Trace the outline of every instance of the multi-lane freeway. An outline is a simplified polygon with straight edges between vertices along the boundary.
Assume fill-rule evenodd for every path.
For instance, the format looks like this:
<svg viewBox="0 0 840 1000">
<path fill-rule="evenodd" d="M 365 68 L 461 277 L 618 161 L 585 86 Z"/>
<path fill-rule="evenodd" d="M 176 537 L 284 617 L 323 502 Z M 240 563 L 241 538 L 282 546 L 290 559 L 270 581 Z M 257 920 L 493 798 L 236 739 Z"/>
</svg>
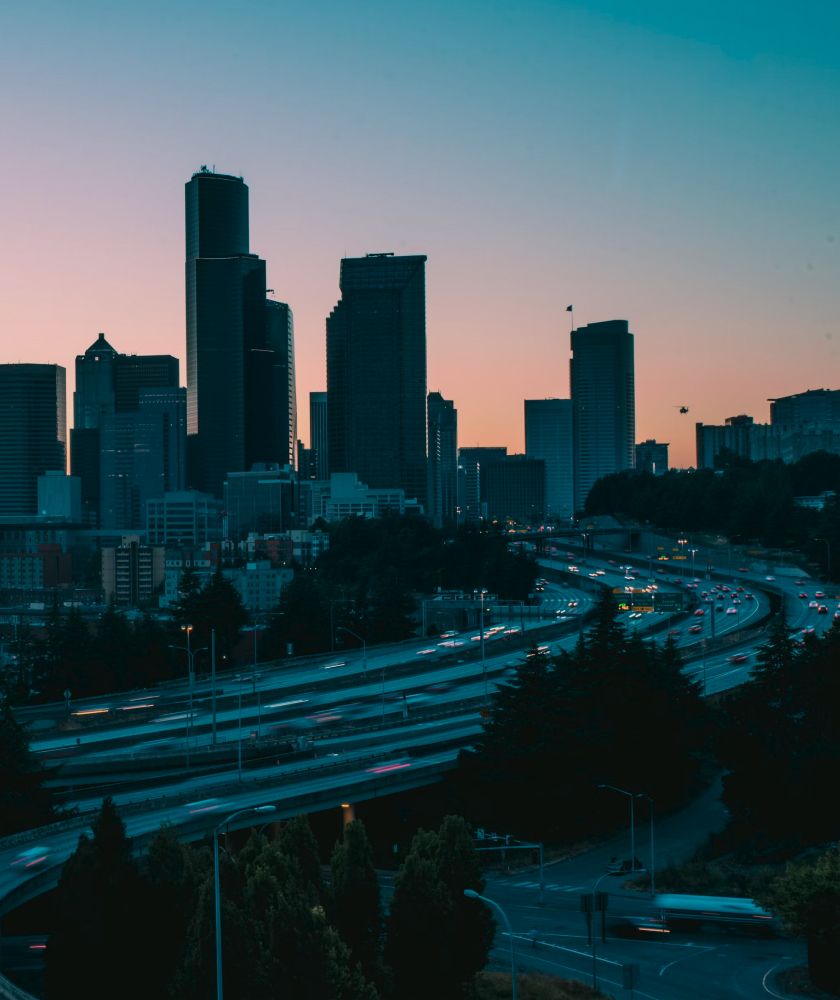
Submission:
<svg viewBox="0 0 840 1000">
<path fill-rule="evenodd" d="M 792 630 L 830 627 L 837 600 L 821 597 L 830 613 L 822 614 L 800 594 L 828 593 L 827 586 L 797 578 L 771 579 L 744 571 L 735 578 L 674 578 L 623 565 L 605 555 L 579 565 L 552 559 L 543 562 L 548 579 L 542 592 L 544 620 L 527 622 L 515 614 L 487 622 L 486 628 L 390 647 L 310 660 L 299 666 L 260 664 L 238 675 L 161 688 L 23 711 L 33 733 L 33 749 L 46 759 L 59 754 L 66 765 L 56 782 L 83 813 L 69 824 L 0 841 L 0 908 L 6 911 L 52 883 L 107 787 L 123 810 L 130 834 L 142 842 L 166 820 L 188 836 L 199 836 L 231 811 L 253 804 L 278 803 L 278 817 L 337 806 L 343 801 L 403 790 L 437 779 L 481 730 L 480 709 L 494 686 L 510 676 L 529 641 L 554 652 L 574 645 L 598 587 L 607 586 L 617 592 L 646 587 L 684 591 L 688 611 L 678 615 L 624 613 L 628 628 L 654 632 L 656 642 L 671 636 L 688 660 L 686 669 L 710 695 L 746 680 L 763 634 L 749 629 L 769 616 L 768 592 L 782 597 Z M 529 952 L 534 962 L 575 964 L 572 952 L 558 951 L 566 909 L 557 901 L 542 911 L 540 928 L 558 937 Z M 556 884 L 577 885 L 584 876 L 570 867 Z M 502 880 L 498 892 L 509 893 L 512 907 L 522 886 Z M 597 856 L 585 861 L 585 880 L 601 872 Z M 278 757 L 248 767 L 259 748 Z M 281 757 L 279 747 L 292 741 L 300 752 Z M 683 838 L 693 846 L 696 829 L 686 828 Z M 753 996 L 738 992 L 713 995 Z"/>
</svg>

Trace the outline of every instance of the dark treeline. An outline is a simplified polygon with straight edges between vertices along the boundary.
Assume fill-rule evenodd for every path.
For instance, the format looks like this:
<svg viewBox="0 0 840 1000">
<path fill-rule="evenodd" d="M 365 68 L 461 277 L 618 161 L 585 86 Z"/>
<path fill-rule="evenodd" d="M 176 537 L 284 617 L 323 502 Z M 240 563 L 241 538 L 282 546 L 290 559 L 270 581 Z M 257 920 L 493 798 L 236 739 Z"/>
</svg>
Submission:
<svg viewBox="0 0 840 1000">
<path fill-rule="evenodd" d="M 273 1000 L 277 995 L 302 1000 L 425 1000 L 430 996 L 453 1000 L 469 995 L 476 973 L 485 965 L 494 933 L 493 919 L 481 904 L 462 895 L 466 887 L 482 892 L 484 885 L 468 829 L 461 818 L 447 817 L 437 832 L 418 831 L 396 881 L 388 915 L 384 916 L 370 843 L 361 822 L 350 823 L 332 853 L 329 878 L 324 880 L 317 845 L 304 817 L 283 824 L 272 840 L 255 831 L 241 850 L 233 852 L 224 840 L 220 848 L 224 991 L 231 1000 Z M 46 966 L 46 999 L 59 1000 L 78 996 L 140 998 L 199 1000 L 215 995 L 215 928 L 212 847 L 208 841 L 197 847 L 181 846 L 172 830 L 162 829 L 141 859 L 135 859 L 124 827 L 110 799 L 105 801 L 90 838 L 84 834 L 64 869 L 58 889 Z"/>
<path fill-rule="evenodd" d="M 49 823 L 57 817 L 53 807 L 50 793 L 44 784 L 48 774 L 31 753 L 28 734 L 14 717 L 8 701 L 4 699 L 0 708 L 0 837 Z"/>
<path fill-rule="evenodd" d="M 493 696 L 483 735 L 474 752 L 463 753 L 457 782 L 472 818 L 501 832 L 558 843 L 592 835 L 625 822 L 628 802 L 623 797 L 598 789 L 598 784 L 609 784 L 652 796 L 659 811 L 684 800 L 697 788 L 707 735 L 705 707 L 697 687 L 684 676 L 676 647 L 669 641 L 664 647 L 648 645 L 621 625 L 612 595 L 605 591 L 598 606 L 595 625 L 572 653 L 550 659 L 533 650 L 517 670 L 516 677 Z"/>
<path fill-rule="evenodd" d="M 830 501 L 822 512 L 803 508 L 794 505 L 794 496 L 816 496 L 828 490 L 840 494 L 840 456 L 817 451 L 792 464 L 765 461 L 754 463 L 729 455 L 723 455 L 719 470 L 673 470 L 661 477 L 630 472 L 604 477 L 594 485 L 587 500 L 586 514 L 620 514 L 672 531 L 716 531 L 739 543 L 756 542 L 764 546 L 798 549 L 827 572 L 830 550 L 837 548 L 834 570 L 840 570 L 840 508 L 836 501 Z"/>
</svg>

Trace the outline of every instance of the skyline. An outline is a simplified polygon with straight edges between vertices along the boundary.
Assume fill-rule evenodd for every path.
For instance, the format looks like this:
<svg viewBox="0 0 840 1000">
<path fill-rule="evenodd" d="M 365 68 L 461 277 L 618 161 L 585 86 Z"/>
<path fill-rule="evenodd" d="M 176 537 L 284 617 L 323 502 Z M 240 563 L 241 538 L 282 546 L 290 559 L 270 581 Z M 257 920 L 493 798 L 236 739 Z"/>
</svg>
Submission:
<svg viewBox="0 0 840 1000">
<path fill-rule="evenodd" d="M 838 226 L 833 170 L 840 144 L 836 114 L 840 77 L 830 46 L 840 14 L 810 4 L 798 19 L 778 3 L 731 23 L 722 4 L 705 5 L 703 18 L 659 4 L 530 4 L 523 8 L 433 4 L 399 13 L 376 3 L 288 12 L 257 3 L 249 21 L 214 3 L 199 28 L 194 3 L 117 13 L 100 4 L 83 4 L 81 18 L 55 4 L 0 14 L 4 81 L 15 98 L 4 110 L 7 177 L 0 200 L 4 228 L 1 362 L 61 363 L 73 390 L 73 362 L 101 330 L 122 353 L 173 353 L 185 369 L 182 185 L 203 162 L 244 177 L 251 190 L 251 246 L 267 262 L 269 287 L 295 311 L 298 400 L 326 387 L 325 320 L 338 297 L 339 259 L 381 251 L 427 254 L 428 387 L 456 403 L 461 445 L 524 447 L 522 400 L 568 396 L 569 303 L 575 303 L 574 324 L 626 318 L 636 339 L 637 438 L 670 441 L 672 465 L 694 465 L 694 426 L 744 412 L 766 422 L 769 397 L 837 386 Z M 301 403 L 299 436 L 309 443 L 307 407 Z"/>
</svg>

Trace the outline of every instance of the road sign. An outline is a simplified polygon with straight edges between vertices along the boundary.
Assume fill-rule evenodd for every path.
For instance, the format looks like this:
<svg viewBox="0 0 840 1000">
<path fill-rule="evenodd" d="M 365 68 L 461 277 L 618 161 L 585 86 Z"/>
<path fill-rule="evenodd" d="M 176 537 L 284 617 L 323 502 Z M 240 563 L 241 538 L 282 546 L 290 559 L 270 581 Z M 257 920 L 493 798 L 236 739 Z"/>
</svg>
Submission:
<svg viewBox="0 0 840 1000">
<path fill-rule="evenodd" d="M 666 613 L 679 612 L 683 610 L 683 596 L 679 593 L 657 592 L 654 596 L 654 607 L 657 612 L 662 612 Z"/>
</svg>

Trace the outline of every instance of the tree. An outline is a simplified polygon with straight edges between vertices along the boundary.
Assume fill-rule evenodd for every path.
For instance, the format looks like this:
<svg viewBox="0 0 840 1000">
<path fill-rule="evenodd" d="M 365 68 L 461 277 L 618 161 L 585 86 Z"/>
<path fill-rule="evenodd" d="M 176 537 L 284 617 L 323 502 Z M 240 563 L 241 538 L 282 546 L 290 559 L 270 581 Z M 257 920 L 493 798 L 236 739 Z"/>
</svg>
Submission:
<svg viewBox="0 0 840 1000">
<path fill-rule="evenodd" d="M 493 919 L 479 901 L 464 897 L 463 890 L 469 888 L 482 892 L 484 884 L 466 825 L 461 817 L 445 817 L 438 833 L 420 830 L 413 839 L 410 851 L 397 876 L 387 924 L 386 960 L 392 969 L 396 996 L 413 1000 L 433 995 L 444 998 L 458 998 L 486 963 L 494 933 Z"/>
<path fill-rule="evenodd" d="M 379 962 L 382 919 L 378 879 L 373 863 L 372 849 L 362 822 L 356 819 L 345 827 L 342 842 L 335 845 L 331 860 L 332 882 L 332 897 L 330 909 L 333 924 L 350 951 L 352 958 L 360 963 L 361 968 L 367 979 L 376 980 L 382 975 Z"/>
<path fill-rule="evenodd" d="M 49 792 L 43 785 L 48 775 L 32 755 L 27 734 L 14 717 L 8 702 L 4 701 L 0 708 L 0 837 L 50 822 L 55 816 Z"/>
<path fill-rule="evenodd" d="M 81 834 L 77 849 L 65 865 L 59 882 L 53 925 L 47 957 L 45 982 L 47 1000 L 78 997 L 81 990 L 93 1000 L 113 996 L 116 983 L 121 997 L 142 999 L 149 996 L 149 964 L 141 926 L 135 906 L 139 888 L 138 873 L 124 826 L 110 798 L 106 798 L 93 825 L 93 837 Z M 96 967 L 96 976 L 89 975 L 92 967 Z"/>
<path fill-rule="evenodd" d="M 809 972 L 815 985 L 832 993 L 840 992 L 840 849 L 834 847 L 813 862 L 792 865 L 772 883 L 767 893 L 760 902 L 782 919 L 789 933 L 807 938 Z"/>
</svg>

